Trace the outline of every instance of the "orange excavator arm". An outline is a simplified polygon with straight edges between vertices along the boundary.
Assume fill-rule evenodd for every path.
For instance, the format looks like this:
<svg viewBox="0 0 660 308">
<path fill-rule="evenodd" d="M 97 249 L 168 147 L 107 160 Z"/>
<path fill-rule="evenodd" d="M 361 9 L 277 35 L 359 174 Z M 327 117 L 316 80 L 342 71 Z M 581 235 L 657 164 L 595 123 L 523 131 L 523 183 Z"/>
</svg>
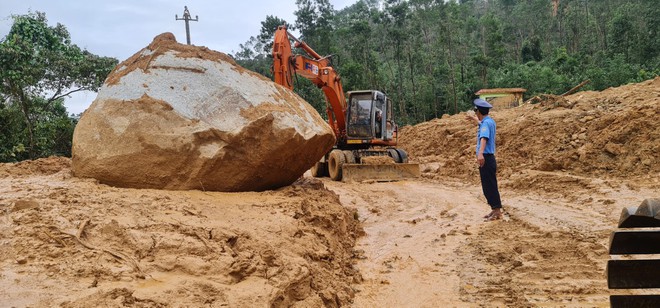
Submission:
<svg viewBox="0 0 660 308">
<path fill-rule="evenodd" d="M 328 57 L 322 57 L 304 42 L 300 41 L 287 31 L 286 26 L 279 26 L 275 34 L 272 54 L 273 56 L 273 70 L 275 82 L 292 90 L 293 86 L 292 78 L 295 73 L 309 80 L 323 90 L 327 101 L 327 106 L 328 122 L 332 128 L 338 140 L 346 140 L 346 102 L 342 86 L 340 77 L 335 70 L 331 67 Z M 303 49 L 310 57 L 293 54 L 289 38 L 295 41 L 294 47 Z"/>
</svg>

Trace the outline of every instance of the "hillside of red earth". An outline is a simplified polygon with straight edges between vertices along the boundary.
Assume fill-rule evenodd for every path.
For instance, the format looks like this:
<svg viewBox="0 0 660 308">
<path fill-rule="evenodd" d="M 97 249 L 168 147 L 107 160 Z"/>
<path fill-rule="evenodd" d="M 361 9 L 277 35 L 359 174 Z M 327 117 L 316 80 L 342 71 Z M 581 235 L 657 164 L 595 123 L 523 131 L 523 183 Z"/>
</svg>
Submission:
<svg viewBox="0 0 660 308">
<path fill-rule="evenodd" d="M 519 187 L 534 184 L 519 173 L 525 170 L 554 171 L 592 177 L 637 179 L 657 183 L 660 170 L 658 155 L 660 151 L 660 77 L 637 84 L 631 84 L 598 92 L 592 91 L 582 92 L 538 104 L 524 104 L 515 108 L 491 111 L 491 116 L 497 123 L 497 143 L 498 175 L 500 179 L 516 181 L 514 186 Z M 466 122 L 466 112 L 402 128 L 400 147 L 408 151 L 412 160 L 422 163 L 424 177 L 434 179 L 449 176 L 472 182 L 478 181 L 478 171 L 475 167 L 476 125 Z"/>
</svg>

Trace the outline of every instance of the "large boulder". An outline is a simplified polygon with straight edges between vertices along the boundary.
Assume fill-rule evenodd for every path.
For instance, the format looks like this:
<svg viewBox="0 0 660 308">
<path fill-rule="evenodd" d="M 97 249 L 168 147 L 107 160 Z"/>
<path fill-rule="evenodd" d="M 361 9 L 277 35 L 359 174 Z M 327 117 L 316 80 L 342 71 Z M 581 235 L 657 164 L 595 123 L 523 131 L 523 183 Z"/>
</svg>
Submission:
<svg viewBox="0 0 660 308">
<path fill-rule="evenodd" d="M 242 68 L 226 55 L 206 48 L 179 44 L 171 33 L 165 33 L 156 37 L 151 44 L 117 66 L 107 78 L 96 99 L 83 114 L 74 132 L 72 166 L 75 176 L 94 178 L 111 186 L 181 190 L 192 189 L 223 191 L 260 191 L 285 186 L 293 182 L 330 150 L 336 140 L 331 128 L 309 104 L 292 92 L 255 73 Z"/>
</svg>

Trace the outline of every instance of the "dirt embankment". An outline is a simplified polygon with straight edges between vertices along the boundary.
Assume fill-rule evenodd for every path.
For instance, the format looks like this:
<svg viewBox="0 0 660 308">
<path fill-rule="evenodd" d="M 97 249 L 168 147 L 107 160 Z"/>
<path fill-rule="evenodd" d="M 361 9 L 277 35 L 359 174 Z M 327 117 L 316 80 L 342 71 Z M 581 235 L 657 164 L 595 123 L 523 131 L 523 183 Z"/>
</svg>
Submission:
<svg viewBox="0 0 660 308">
<path fill-rule="evenodd" d="M 95 181 L 71 177 L 70 159 L 49 158 L 15 164 L 0 164 L 0 264 L 0 298 L 5 306 L 62 307 L 119 306 L 154 307 L 176 306 L 251 307 L 281 306 L 334 307 L 347 304 L 353 297 L 351 283 L 362 279 L 351 263 L 355 240 L 361 232 L 353 210 L 342 207 L 337 196 L 315 180 L 303 180 L 283 189 L 259 193 L 212 193 L 200 191 L 179 192 L 144 189 L 122 189 L 99 184 Z"/>
<path fill-rule="evenodd" d="M 566 97 L 563 104 L 526 104 L 516 108 L 492 111 L 492 116 L 497 123 L 497 154 L 500 179 L 515 179 L 514 187 L 530 185 L 528 179 L 521 179 L 515 175 L 523 170 L 558 171 L 571 174 L 606 178 L 647 179 L 652 181 L 660 171 L 657 155 L 660 151 L 660 127 L 658 120 L 660 105 L 660 76 L 654 80 L 612 88 L 599 92 L 581 92 Z M 431 179 L 450 176 L 473 182 L 478 181 L 478 171 L 475 167 L 476 126 L 465 121 L 465 113 L 449 116 L 402 129 L 400 146 L 409 152 L 412 159 L 422 163 L 424 176 Z"/>
</svg>

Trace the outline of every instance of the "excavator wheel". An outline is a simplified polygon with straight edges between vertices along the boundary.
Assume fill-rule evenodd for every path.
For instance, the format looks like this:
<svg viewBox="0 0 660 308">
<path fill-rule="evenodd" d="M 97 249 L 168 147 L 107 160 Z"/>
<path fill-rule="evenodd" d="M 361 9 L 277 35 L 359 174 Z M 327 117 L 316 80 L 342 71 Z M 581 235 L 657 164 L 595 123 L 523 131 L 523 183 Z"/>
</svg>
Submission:
<svg viewBox="0 0 660 308">
<path fill-rule="evenodd" d="M 316 162 L 312 167 L 310 170 L 313 177 L 317 177 L 317 178 L 326 176 L 328 175 L 327 162 Z"/>
<path fill-rule="evenodd" d="M 345 163 L 350 164 L 355 164 L 356 162 L 356 158 L 352 151 L 345 150 L 341 152 L 343 152 L 345 159 Z"/>
<path fill-rule="evenodd" d="M 401 163 L 401 158 L 397 150 L 393 148 L 388 148 L 390 149 L 387 149 L 389 156 L 392 157 L 395 163 Z"/>
<path fill-rule="evenodd" d="M 402 149 L 396 148 L 398 149 L 395 149 L 398 154 L 399 154 L 400 160 L 398 163 L 407 163 L 409 162 L 407 153 Z"/>
<path fill-rule="evenodd" d="M 340 150 L 333 150 L 330 154 L 328 160 L 328 170 L 330 178 L 335 181 L 340 181 L 342 178 L 342 167 L 345 162 L 345 157 L 344 153 Z"/>
</svg>

